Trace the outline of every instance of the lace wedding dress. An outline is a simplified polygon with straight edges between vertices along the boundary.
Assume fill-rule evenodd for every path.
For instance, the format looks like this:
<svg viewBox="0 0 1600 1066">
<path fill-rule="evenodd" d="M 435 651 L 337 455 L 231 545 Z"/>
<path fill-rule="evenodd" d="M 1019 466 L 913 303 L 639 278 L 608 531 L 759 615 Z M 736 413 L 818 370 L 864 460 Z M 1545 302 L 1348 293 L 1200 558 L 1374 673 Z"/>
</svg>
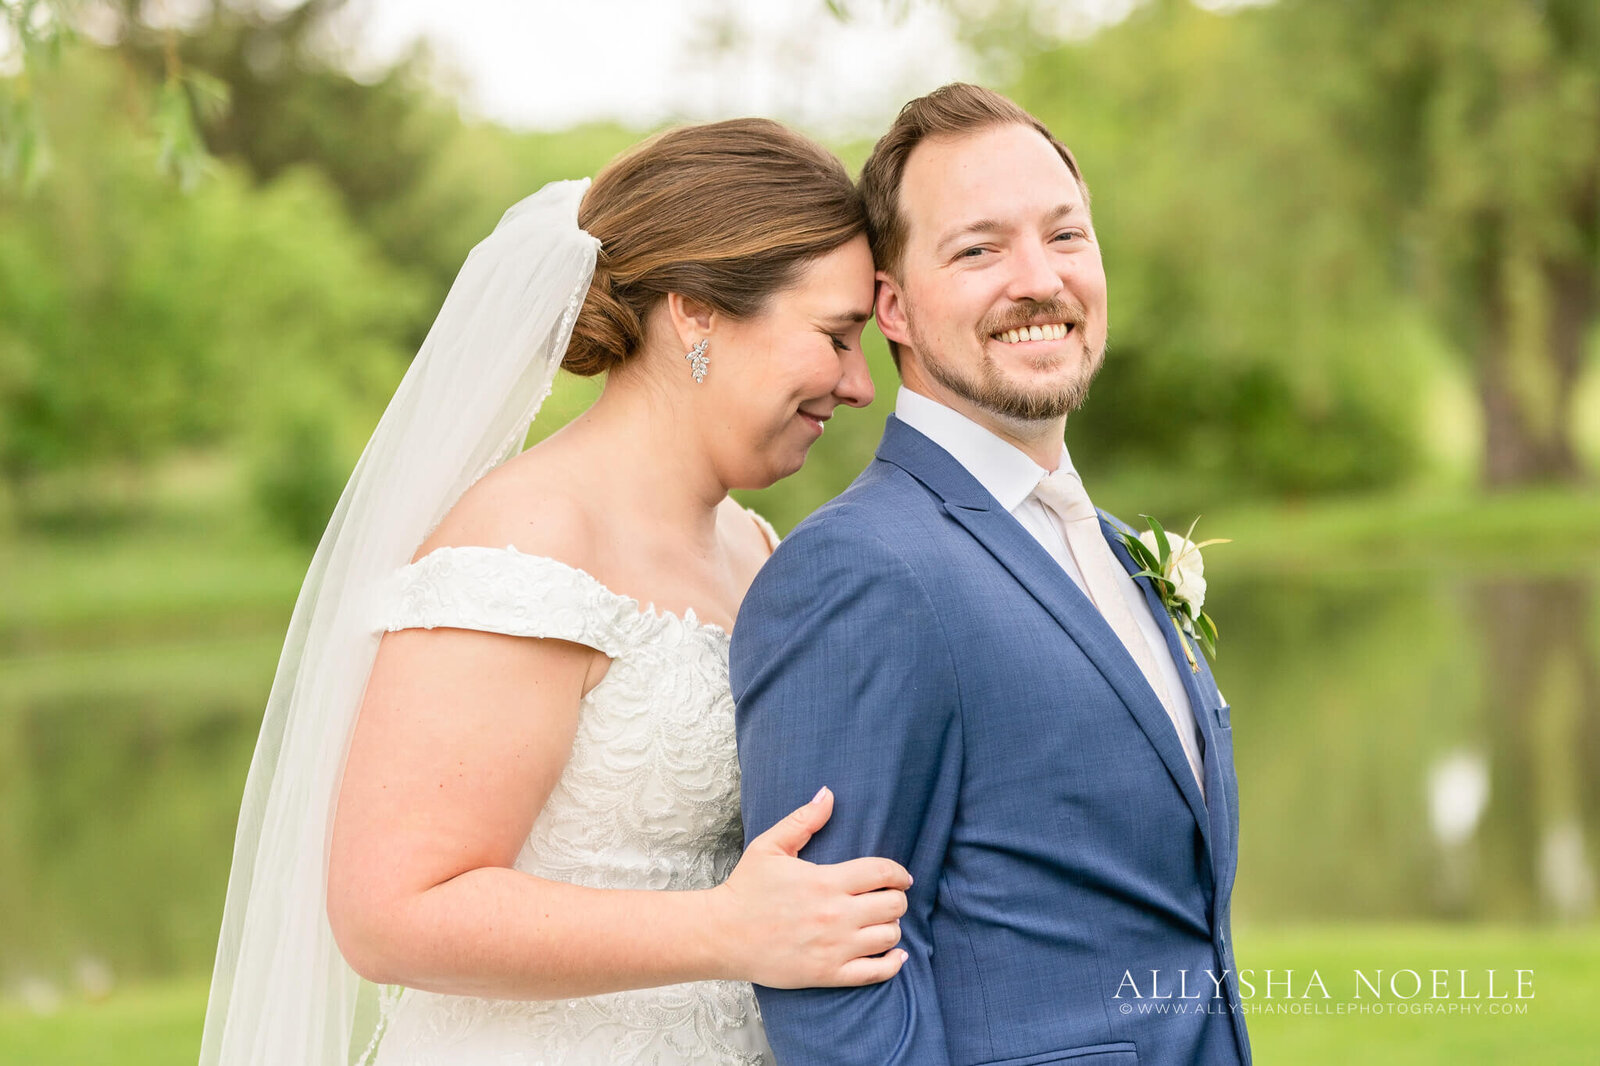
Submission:
<svg viewBox="0 0 1600 1066">
<path fill-rule="evenodd" d="M 598 649 L 613 660 L 603 679 L 584 697 L 570 759 L 514 863 L 515 868 L 545 878 L 599 888 L 667 890 L 707 889 L 727 878 L 742 850 L 733 705 L 728 678 L 728 633 L 695 618 L 647 609 L 577 568 L 510 548 L 442 547 L 396 573 L 383 600 L 381 623 L 387 629 L 447 627 L 567 640 Z M 708 981 L 580 998 L 543 1001 L 492 1000 L 405 990 L 389 1002 L 375 1066 L 597 1066 L 773 1063 L 749 983 Z M 772 542 L 770 525 L 754 516 Z"/>
</svg>

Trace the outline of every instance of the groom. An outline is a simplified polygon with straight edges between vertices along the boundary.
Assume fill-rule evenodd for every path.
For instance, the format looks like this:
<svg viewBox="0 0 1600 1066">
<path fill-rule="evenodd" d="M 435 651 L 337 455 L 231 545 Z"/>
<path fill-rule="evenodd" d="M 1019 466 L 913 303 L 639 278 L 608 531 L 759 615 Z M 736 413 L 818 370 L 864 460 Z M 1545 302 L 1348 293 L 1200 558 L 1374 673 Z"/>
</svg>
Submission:
<svg viewBox="0 0 1600 1066">
<path fill-rule="evenodd" d="M 1095 512 L 1062 444 L 1066 415 L 1081 402 L 1106 350 L 1106 285 L 1084 185 L 1070 151 L 1007 98 L 959 83 L 909 103 L 867 162 L 861 180 L 880 274 L 876 313 L 904 383 L 875 460 L 846 492 L 799 526 L 760 573 L 741 608 L 732 649 L 746 836 L 758 835 L 826 783 L 836 792 L 836 814 L 803 856 L 819 863 L 880 854 L 904 863 L 915 879 L 901 926 L 907 963 L 889 982 L 852 989 L 758 990 L 766 1026 L 780 1064 L 1168 1066 L 1249 1063 L 1228 918 L 1238 823 L 1229 716 L 1203 657 L 1190 668 L 1169 618 L 1114 535 L 1121 526 Z"/>
</svg>

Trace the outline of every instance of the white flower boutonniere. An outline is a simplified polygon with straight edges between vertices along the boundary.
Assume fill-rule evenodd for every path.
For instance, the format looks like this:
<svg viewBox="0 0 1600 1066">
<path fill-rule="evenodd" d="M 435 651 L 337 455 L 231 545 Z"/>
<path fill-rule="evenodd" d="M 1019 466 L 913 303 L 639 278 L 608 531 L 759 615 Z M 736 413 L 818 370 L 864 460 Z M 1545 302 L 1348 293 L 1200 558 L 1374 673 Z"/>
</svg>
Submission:
<svg viewBox="0 0 1600 1066">
<path fill-rule="evenodd" d="M 1141 569 L 1133 576 L 1149 578 L 1178 629 L 1180 640 L 1192 671 L 1198 672 L 1198 665 L 1188 638 L 1197 639 L 1208 656 L 1215 660 L 1216 626 L 1203 609 L 1206 587 L 1201 549 L 1215 544 L 1230 543 L 1228 539 L 1216 538 L 1197 543 L 1191 540 L 1196 520 L 1185 535 L 1179 536 L 1166 531 L 1156 519 L 1148 515 L 1141 515 L 1151 528 L 1137 536 L 1127 531 L 1118 534 Z"/>
</svg>

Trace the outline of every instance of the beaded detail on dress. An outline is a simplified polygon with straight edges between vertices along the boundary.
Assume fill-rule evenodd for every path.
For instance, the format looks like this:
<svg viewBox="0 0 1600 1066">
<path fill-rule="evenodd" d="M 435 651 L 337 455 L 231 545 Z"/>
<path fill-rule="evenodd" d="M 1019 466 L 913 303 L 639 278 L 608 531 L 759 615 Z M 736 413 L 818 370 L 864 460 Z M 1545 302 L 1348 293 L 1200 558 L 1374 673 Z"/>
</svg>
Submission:
<svg viewBox="0 0 1600 1066">
<path fill-rule="evenodd" d="M 598 649 L 613 660 L 605 675 L 583 699 L 570 758 L 513 866 L 531 874 L 590 887 L 682 890 L 711 888 L 729 875 L 742 849 L 733 704 L 728 681 L 728 634 L 694 617 L 646 609 L 577 568 L 512 548 L 443 547 L 397 572 L 381 599 L 380 625 L 386 629 L 450 627 L 573 641 Z M 377 1066 L 533 1066 L 537 1064 L 771 1064 L 752 989 L 744 982 L 710 981 L 547 1002 L 492 1000 L 405 990 L 392 1011 L 378 1051 Z"/>
</svg>

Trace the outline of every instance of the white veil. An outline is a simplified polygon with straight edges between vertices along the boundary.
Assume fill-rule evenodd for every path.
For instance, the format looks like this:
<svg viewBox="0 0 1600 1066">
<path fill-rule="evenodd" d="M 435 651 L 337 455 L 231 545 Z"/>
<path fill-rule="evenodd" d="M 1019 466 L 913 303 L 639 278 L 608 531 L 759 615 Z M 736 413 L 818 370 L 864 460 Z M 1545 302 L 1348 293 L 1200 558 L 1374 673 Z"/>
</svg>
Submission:
<svg viewBox="0 0 1600 1066">
<path fill-rule="evenodd" d="M 428 335 L 362 454 L 310 566 L 295 608 L 246 784 L 200 1057 L 201 1066 L 344 1066 L 377 1030 L 354 1032 L 362 983 L 336 948 L 326 914 L 328 836 L 349 740 L 380 640 L 372 597 L 382 579 L 405 564 L 453 504 L 479 477 L 518 451 L 531 421 L 551 387 L 593 273 L 599 242 L 577 226 L 577 210 L 588 181 L 553 182 L 513 207 L 468 257 Z"/>
</svg>

